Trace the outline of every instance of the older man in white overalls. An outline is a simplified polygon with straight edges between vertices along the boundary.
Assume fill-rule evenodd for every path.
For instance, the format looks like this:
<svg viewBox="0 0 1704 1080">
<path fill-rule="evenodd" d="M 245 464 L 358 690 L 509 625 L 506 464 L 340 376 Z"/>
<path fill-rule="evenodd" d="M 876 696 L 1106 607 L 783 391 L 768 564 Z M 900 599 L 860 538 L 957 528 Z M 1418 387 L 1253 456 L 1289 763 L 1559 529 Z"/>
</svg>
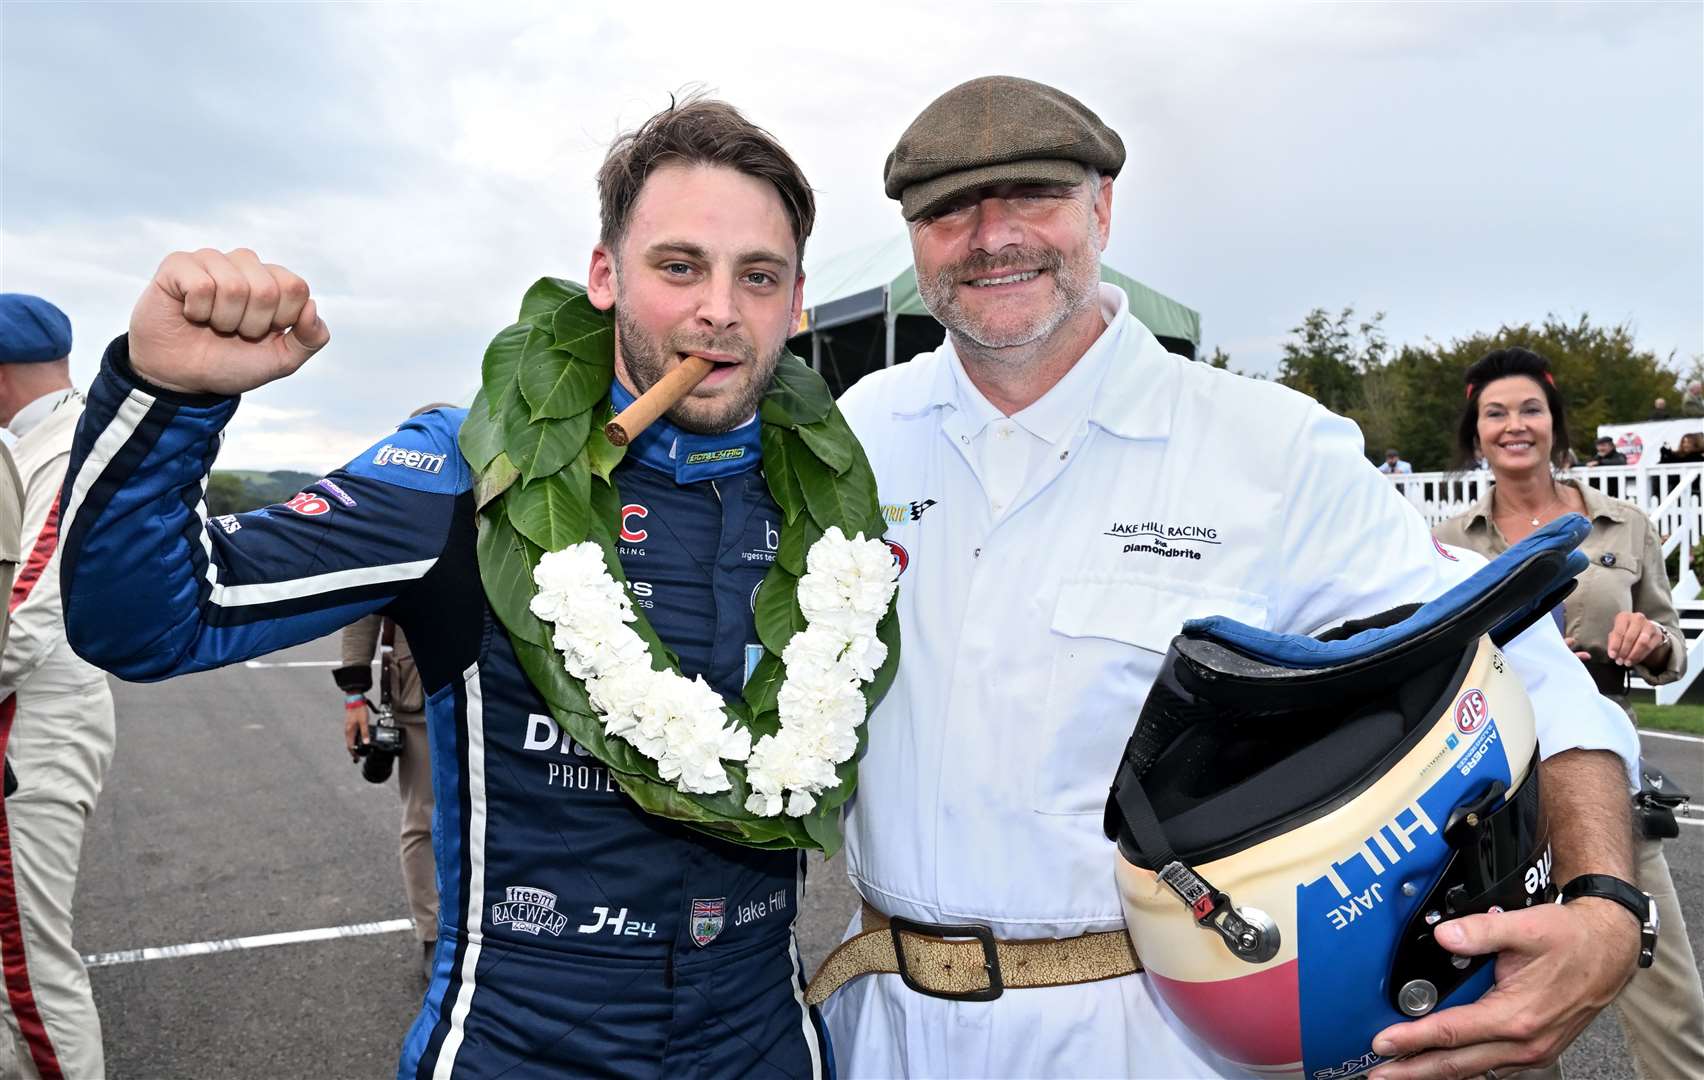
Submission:
<svg viewBox="0 0 1704 1080">
<path fill-rule="evenodd" d="M 1305 633 L 1440 593 L 1473 569 L 1433 543 L 1423 521 L 1365 459 L 1358 429 L 1298 393 L 1169 355 L 1098 273 L 1125 148 L 1117 135 L 1081 103 L 1052 87 L 1001 76 L 975 80 L 945 93 L 913 122 L 889 157 L 884 177 L 910 228 L 920 293 L 950 334 L 940 349 L 862 380 L 840 403 L 871 457 L 883 503 L 907 508 L 887 536 L 907 554 L 898 592 L 906 652 L 896 684 L 869 723 L 869 748 L 847 819 L 848 871 L 867 905 L 855 928 L 877 931 L 829 960 L 814 992 L 844 983 L 825 1005 L 841 1076 L 1215 1076 L 1236 1073 L 1163 1011 L 1130 952 L 1100 815 L 1114 769 L 1170 640 L 1187 618 L 1221 614 L 1270 630 Z M 1573 904 L 1455 921 L 1468 935 L 1455 951 L 1500 952 L 1522 970 L 1477 1004 L 1388 1029 L 1373 1046 L 1385 1057 L 1424 1052 L 1372 1067 L 1392 1080 L 1481 1072 L 1552 1059 L 1632 974 L 1640 926 L 1621 906 L 1587 898 Z M 1578 808 L 1552 825 L 1559 872 L 1631 876 L 1626 784 L 1636 736 L 1618 711 L 1599 707 L 1590 681 L 1547 619 L 1508 647 L 1540 717 L 1545 797 Z M 915 921 L 900 962 L 887 929 L 891 916 Z M 1004 989 L 993 994 L 983 964 L 997 952 Z M 1454 1022 L 1462 1045 L 1446 1050 L 1439 1018 Z"/>
</svg>

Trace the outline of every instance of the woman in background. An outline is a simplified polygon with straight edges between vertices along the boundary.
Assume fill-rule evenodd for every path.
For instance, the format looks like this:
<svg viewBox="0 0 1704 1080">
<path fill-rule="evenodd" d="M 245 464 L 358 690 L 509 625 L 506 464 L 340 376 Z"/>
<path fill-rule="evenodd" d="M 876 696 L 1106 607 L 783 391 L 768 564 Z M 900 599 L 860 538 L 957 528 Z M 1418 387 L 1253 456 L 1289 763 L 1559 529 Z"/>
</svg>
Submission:
<svg viewBox="0 0 1704 1080">
<path fill-rule="evenodd" d="M 1581 549 L 1591 561 L 1564 605 L 1564 634 L 1603 692 L 1633 716 L 1627 693 L 1630 670 L 1652 684 L 1672 683 L 1685 671 L 1686 656 L 1656 527 L 1636 505 L 1608 498 L 1586 484 L 1554 475 L 1568 449 L 1565 408 L 1545 358 L 1522 347 L 1493 351 L 1467 369 L 1467 399 L 1457 431 L 1457 456 L 1463 464 L 1483 456 L 1496 481 L 1475 506 L 1435 527 L 1436 539 L 1492 557 L 1554 519 L 1573 513 L 1584 515 L 1593 526 Z M 1669 869 L 1658 840 L 1640 837 L 1637 886 L 1657 899 L 1662 930 L 1653 967 L 1639 971 L 1615 1004 L 1638 1071 L 1647 1080 L 1704 1076 L 1704 992 Z"/>
</svg>

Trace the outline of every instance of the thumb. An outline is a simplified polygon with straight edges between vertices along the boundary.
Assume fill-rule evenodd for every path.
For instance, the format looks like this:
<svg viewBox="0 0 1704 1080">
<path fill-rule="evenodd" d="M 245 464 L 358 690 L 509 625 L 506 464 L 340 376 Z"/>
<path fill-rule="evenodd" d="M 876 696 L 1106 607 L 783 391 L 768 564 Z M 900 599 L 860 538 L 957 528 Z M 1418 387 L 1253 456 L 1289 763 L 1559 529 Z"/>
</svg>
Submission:
<svg viewBox="0 0 1704 1080">
<path fill-rule="evenodd" d="M 1450 953 L 1463 956 L 1477 956 L 1509 950 L 1532 950 L 1535 927 L 1530 930 L 1524 925 L 1535 910 L 1489 913 L 1465 916 L 1441 923 L 1434 930 L 1435 940 Z"/>
<path fill-rule="evenodd" d="M 310 298 L 305 304 L 294 326 L 287 332 L 276 339 L 284 375 L 293 373 L 329 342 L 331 334 L 328 327 L 317 311 L 317 303 Z"/>
</svg>

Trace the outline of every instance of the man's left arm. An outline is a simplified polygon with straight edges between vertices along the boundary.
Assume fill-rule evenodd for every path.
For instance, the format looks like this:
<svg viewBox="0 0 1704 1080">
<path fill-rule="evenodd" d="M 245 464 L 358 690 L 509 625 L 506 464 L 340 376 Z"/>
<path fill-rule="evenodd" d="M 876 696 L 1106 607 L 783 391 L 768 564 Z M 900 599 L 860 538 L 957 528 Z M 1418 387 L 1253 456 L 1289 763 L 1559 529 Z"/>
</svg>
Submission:
<svg viewBox="0 0 1704 1080">
<path fill-rule="evenodd" d="M 1347 421 L 1318 408 L 1305 428 L 1290 460 L 1296 463 L 1282 528 L 1280 567 L 1318 569 L 1310 574 L 1285 573 L 1272 597 L 1273 629 L 1306 633 L 1442 593 L 1483 565 L 1477 556 L 1437 547 L 1418 512 L 1363 458 L 1360 432 Z M 1450 948 L 1445 931 L 1495 935 L 1484 948 L 1457 947 L 1456 951 L 1501 951 L 1498 989 L 1478 1002 L 1394 1026 L 1381 1034 L 1393 1053 L 1431 1053 L 1379 1068 L 1388 1080 L 1471 1075 L 1533 1060 L 1514 1046 L 1553 1046 L 1553 1059 L 1630 976 L 1639 938 L 1630 915 L 1617 922 L 1606 901 L 1582 901 L 1441 924 L 1438 939 Z M 1586 867 L 1630 877 L 1629 779 L 1637 766 L 1638 740 L 1626 718 L 1602 698 L 1550 619 L 1540 619 L 1505 649 L 1532 698 L 1543 758 L 1539 779 L 1551 814 L 1556 865 L 1564 876 Z M 1608 967 L 1590 979 L 1575 975 L 1604 965 Z M 1450 1071 L 1465 1059 L 1474 1067 Z M 1531 977 L 1513 978 L 1531 965 Z"/>
<path fill-rule="evenodd" d="M 1601 1010 L 1615 998 L 1635 972 L 1639 948 L 1639 923 L 1627 909 L 1609 900 L 1583 896 L 1565 905 L 1547 904 L 1516 912 L 1467 916 L 1440 924 L 1434 936 L 1448 951 L 1463 955 L 1496 954 L 1494 988 L 1477 1002 L 1390 1027 L 1374 1039 L 1373 1050 L 1387 1057 L 1414 1056 L 1378 1067 L 1371 1080 L 1416 1080 L 1434 1077 L 1454 1078 L 1545 1065 L 1555 1061 Z M 1572 749 L 1547 758 L 1540 767 L 1542 794 L 1554 852 L 1553 879 L 1560 884 L 1586 872 L 1633 879 L 1633 833 L 1623 760 L 1608 751 Z"/>
</svg>

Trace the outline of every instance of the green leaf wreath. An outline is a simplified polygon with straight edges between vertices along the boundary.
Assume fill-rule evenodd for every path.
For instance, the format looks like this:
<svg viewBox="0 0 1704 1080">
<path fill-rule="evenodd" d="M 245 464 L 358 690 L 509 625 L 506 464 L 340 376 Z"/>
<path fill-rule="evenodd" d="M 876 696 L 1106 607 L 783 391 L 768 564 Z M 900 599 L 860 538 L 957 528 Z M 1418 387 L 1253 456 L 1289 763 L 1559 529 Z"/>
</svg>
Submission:
<svg viewBox="0 0 1704 1080">
<path fill-rule="evenodd" d="M 610 576 L 626 583 L 615 545 L 622 502 L 611 475 L 626 450 L 608 441 L 603 428 L 612 416 L 613 318 L 591 306 L 580 284 L 544 277 L 525 292 L 518 321 L 495 336 L 483 358 L 482 385 L 461 431 L 460 446 L 475 472 L 479 568 L 487 597 L 509 635 L 522 667 L 562 729 L 607 766 L 624 791 L 644 809 L 729 841 L 766 849 L 813 848 L 830 855 L 840 847 L 839 809 L 855 788 L 857 762 L 865 749 L 867 724 L 858 726 L 858 753 L 837 768 L 838 786 L 819 795 L 813 810 L 803 816 L 760 817 L 744 809 L 749 790 L 742 763 L 727 763 L 733 789 L 712 795 L 686 793 L 659 777 L 655 763 L 621 738 L 606 734 L 581 680 L 570 675 L 552 641 L 551 627 L 528 608 L 536 590 L 532 574 L 541 554 L 590 540 L 601 547 Z M 764 651 L 739 698 L 725 706 L 755 739 L 778 728 L 777 694 L 786 676 L 781 652 L 805 623 L 796 594 L 810 547 L 830 528 L 874 538 L 885 532 L 870 465 L 820 376 L 792 354 L 784 352 L 759 410 L 764 476 L 782 517 L 779 551 L 756 596 L 756 632 Z M 888 655 L 871 682 L 863 684 L 867 715 L 891 685 L 899 654 L 897 604 L 891 604 L 877 629 Z M 650 647 L 651 656 L 678 671 L 678 663 L 637 608 L 633 628 Z"/>
</svg>

